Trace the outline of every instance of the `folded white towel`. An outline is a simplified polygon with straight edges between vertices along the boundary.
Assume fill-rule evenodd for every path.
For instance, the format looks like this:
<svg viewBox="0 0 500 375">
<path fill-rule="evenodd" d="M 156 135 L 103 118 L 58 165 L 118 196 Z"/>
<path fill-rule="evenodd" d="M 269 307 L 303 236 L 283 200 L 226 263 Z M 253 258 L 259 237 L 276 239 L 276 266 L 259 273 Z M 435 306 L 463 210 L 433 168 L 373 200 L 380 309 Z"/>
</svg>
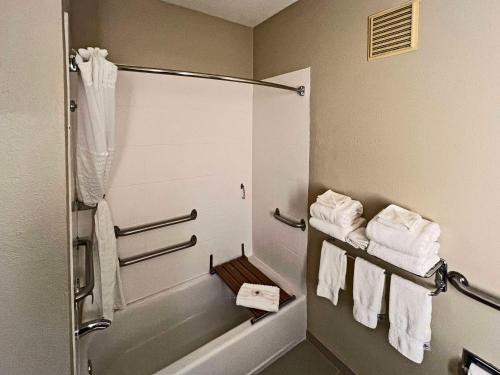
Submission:
<svg viewBox="0 0 500 375">
<path fill-rule="evenodd" d="M 429 294 L 429 290 L 396 275 L 392 275 L 391 279 L 389 305 L 389 315 L 390 327 L 388 336 L 390 344 L 402 354 L 414 362 L 421 363 L 423 359 L 424 351 L 424 347 L 429 345 L 431 338 L 431 330 L 432 298 Z"/>
<path fill-rule="evenodd" d="M 494 375 L 488 371 L 485 370 L 474 363 L 471 363 L 468 370 L 468 375 Z"/>
<path fill-rule="evenodd" d="M 310 208 L 310 212 L 311 216 L 312 216 L 342 227 L 347 227 L 351 226 L 354 221 L 361 216 L 363 212 L 363 208 L 362 204 L 358 201 L 354 200 L 350 200 L 345 203 L 335 208 L 328 207 L 319 202 L 313 203 Z"/>
<path fill-rule="evenodd" d="M 435 242 L 431 244 L 429 254 L 425 257 L 416 257 L 391 249 L 380 244 L 375 241 L 371 240 L 368 247 L 367 252 L 396 266 L 404 269 L 420 276 L 424 276 L 440 259 L 438 255 L 439 243 Z"/>
<path fill-rule="evenodd" d="M 438 224 L 424 219 L 422 219 L 412 232 L 408 231 L 402 231 L 388 226 L 378 221 L 376 217 L 368 223 L 366 233 L 369 239 L 377 242 L 389 248 L 415 256 L 420 256 L 425 255 L 425 252 L 428 251 L 429 244 L 438 240 L 440 233 L 440 228 Z"/>
<path fill-rule="evenodd" d="M 354 302 L 353 313 L 354 319 L 364 325 L 372 329 L 376 328 L 379 314 L 385 314 L 384 292 L 385 278 L 385 270 L 357 256 L 355 263 L 353 285 L 353 298 Z"/>
<path fill-rule="evenodd" d="M 357 219 L 353 222 L 351 226 L 347 227 L 341 227 L 335 224 L 330 223 L 312 216 L 309 221 L 311 226 L 318 230 L 342 241 L 347 242 L 347 235 L 358 228 L 362 226 L 366 223 L 366 219 L 361 217 Z"/>
<path fill-rule="evenodd" d="M 317 295 L 328 299 L 335 305 L 337 306 L 339 290 L 341 289 L 345 289 L 345 280 L 347 264 L 347 257 L 345 251 L 326 241 L 323 241 L 319 272 L 318 276 L 319 280 L 317 288 Z"/>
<path fill-rule="evenodd" d="M 335 208 L 345 203 L 351 199 L 350 197 L 334 192 L 331 190 L 327 190 L 326 192 L 322 194 L 317 196 L 317 201 L 325 206 L 332 208 Z"/>
<path fill-rule="evenodd" d="M 236 300 L 237 305 L 266 311 L 275 312 L 279 311 L 279 300 L 280 290 L 278 287 L 265 285 L 244 283 L 240 288 Z"/>
<path fill-rule="evenodd" d="M 366 250 L 369 244 L 369 240 L 367 236 L 366 235 L 366 228 L 364 227 L 360 227 L 353 231 L 347 235 L 346 242 L 348 243 L 355 248 L 360 248 L 358 249 Z"/>
<path fill-rule="evenodd" d="M 415 229 L 422 219 L 422 217 L 418 214 L 398 206 L 394 204 L 391 204 L 380 212 L 377 216 L 377 221 L 395 229 L 406 231 L 412 231 Z"/>
</svg>

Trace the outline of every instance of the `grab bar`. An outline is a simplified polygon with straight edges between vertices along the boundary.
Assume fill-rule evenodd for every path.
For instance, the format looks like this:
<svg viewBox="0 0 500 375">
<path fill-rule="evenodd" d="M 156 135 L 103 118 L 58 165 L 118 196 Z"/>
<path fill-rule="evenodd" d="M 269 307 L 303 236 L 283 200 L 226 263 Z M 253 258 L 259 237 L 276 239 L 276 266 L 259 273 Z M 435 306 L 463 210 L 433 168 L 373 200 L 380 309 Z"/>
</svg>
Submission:
<svg viewBox="0 0 500 375">
<path fill-rule="evenodd" d="M 305 231 L 306 227 L 306 224 L 304 219 L 302 219 L 298 222 L 288 218 L 281 216 L 279 208 L 276 208 L 274 213 L 273 215 L 277 220 L 286 224 L 294 228 L 297 228 L 303 230 L 301 231 Z"/>
<path fill-rule="evenodd" d="M 85 281 L 86 283 L 84 287 L 78 289 L 75 293 L 74 297 L 75 303 L 82 300 L 93 292 L 94 284 L 93 254 L 92 243 L 89 239 L 78 239 L 73 242 L 73 246 L 76 248 L 83 246 L 85 247 Z"/>
<path fill-rule="evenodd" d="M 475 300 L 485 304 L 497 310 L 500 310 L 500 300 L 494 297 L 481 292 L 471 287 L 470 286 L 468 281 L 465 276 L 458 272 L 454 271 L 450 271 L 447 275 L 447 277 L 450 282 L 458 291 L 467 296 Z"/>
<path fill-rule="evenodd" d="M 121 267 L 130 265 L 147 260 L 164 255 L 195 246 L 197 242 L 197 237 L 194 235 L 192 235 L 190 240 L 185 242 L 159 249 L 148 252 L 123 259 L 119 259 L 119 263 Z"/>
<path fill-rule="evenodd" d="M 123 229 L 117 226 L 114 227 L 115 235 L 117 238 L 144 232 L 156 229 L 189 221 L 197 219 L 197 210 L 193 209 L 190 214 L 160 221 L 141 225 L 127 228 Z"/>
<path fill-rule="evenodd" d="M 106 329 L 111 326 L 111 321 L 107 319 L 101 318 L 103 319 L 98 319 L 86 322 L 79 326 L 79 327 L 74 333 L 76 338 L 82 337 L 92 332 Z"/>
</svg>

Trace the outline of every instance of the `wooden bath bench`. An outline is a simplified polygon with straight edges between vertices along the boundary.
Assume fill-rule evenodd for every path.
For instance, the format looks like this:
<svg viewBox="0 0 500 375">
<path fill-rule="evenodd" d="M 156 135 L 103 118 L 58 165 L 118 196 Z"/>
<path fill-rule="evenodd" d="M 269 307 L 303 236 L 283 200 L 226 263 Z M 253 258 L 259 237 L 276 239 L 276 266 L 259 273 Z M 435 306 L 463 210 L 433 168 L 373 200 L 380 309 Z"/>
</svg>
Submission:
<svg viewBox="0 0 500 375">
<path fill-rule="evenodd" d="M 240 288 L 244 283 L 259 284 L 263 285 L 276 286 L 280 288 L 279 308 L 296 299 L 294 295 L 290 295 L 261 271 L 251 263 L 245 255 L 242 256 L 216 266 L 212 266 L 213 258 L 211 255 L 210 260 L 210 273 L 219 275 L 226 285 L 237 295 Z M 249 309 L 253 316 L 251 323 L 253 324 L 272 313 L 271 312 L 250 308 Z"/>
</svg>

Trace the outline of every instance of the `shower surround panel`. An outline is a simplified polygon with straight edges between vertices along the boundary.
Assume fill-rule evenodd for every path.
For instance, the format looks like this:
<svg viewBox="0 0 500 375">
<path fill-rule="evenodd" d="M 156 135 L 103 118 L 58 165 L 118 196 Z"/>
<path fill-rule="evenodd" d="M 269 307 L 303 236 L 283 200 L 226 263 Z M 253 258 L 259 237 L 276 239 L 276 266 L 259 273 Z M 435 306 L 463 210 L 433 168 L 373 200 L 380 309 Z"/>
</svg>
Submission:
<svg viewBox="0 0 500 375">
<path fill-rule="evenodd" d="M 115 224 L 123 228 L 186 214 L 196 208 L 199 217 L 194 221 L 118 239 L 119 256 L 127 257 L 188 240 L 194 233 L 198 239 L 197 245 L 188 249 L 122 268 L 122 276 L 127 302 L 134 301 L 207 273 L 209 265 L 209 255 L 213 254 L 216 262 L 221 263 L 239 255 L 241 243 L 245 243 L 247 251 L 251 255 L 252 243 L 251 227 L 252 187 L 252 87 L 224 82 L 129 72 L 118 72 L 116 111 L 116 147 L 109 192 L 107 196 Z M 246 200 L 241 199 L 240 183 L 246 186 Z"/>
</svg>

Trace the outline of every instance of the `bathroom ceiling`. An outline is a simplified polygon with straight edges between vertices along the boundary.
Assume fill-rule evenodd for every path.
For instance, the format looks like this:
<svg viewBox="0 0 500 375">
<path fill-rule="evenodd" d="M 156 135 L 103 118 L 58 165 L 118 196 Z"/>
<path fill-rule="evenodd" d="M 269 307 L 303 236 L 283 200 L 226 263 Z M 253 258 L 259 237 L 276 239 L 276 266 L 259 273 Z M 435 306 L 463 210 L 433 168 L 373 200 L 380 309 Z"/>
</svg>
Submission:
<svg viewBox="0 0 500 375">
<path fill-rule="evenodd" d="M 247 26 L 254 27 L 290 5 L 299 0 L 163 0 L 164 2 L 191 9 Z"/>
</svg>

